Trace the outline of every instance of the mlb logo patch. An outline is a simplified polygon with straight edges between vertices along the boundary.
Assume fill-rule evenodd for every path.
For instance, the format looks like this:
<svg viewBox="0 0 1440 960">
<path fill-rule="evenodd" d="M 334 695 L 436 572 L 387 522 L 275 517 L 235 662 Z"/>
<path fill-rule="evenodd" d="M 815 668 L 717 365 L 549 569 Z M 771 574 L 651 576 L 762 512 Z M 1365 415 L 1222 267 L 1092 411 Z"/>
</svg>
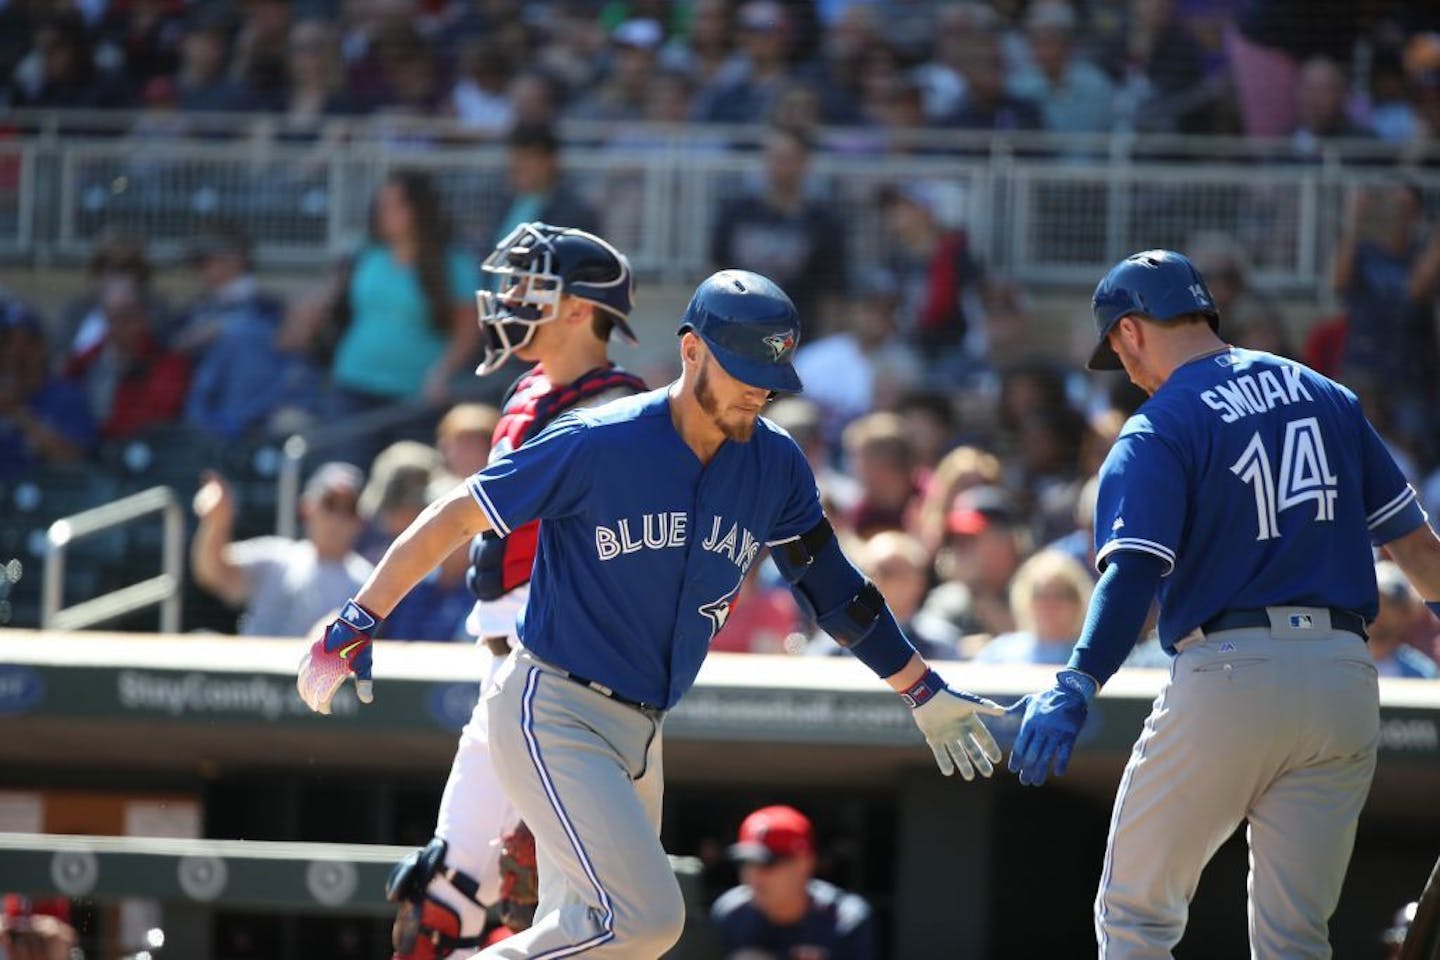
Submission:
<svg viewBox="0 0 1440 960">
<path fill-rule="evenodd" d="M 1304 614 L 1293 614 L 1288 617 L 1289 626 L 1293 629 L 1312 629 L 1314 625 L 1312 616 Z"/>
<path fill-rule="evenodd" d="M 1230 367 L 1235 365 L 1236 359 L 1227 352 L 1213 358 L 1217 364 L 1223 367 Z"/>
</svg>

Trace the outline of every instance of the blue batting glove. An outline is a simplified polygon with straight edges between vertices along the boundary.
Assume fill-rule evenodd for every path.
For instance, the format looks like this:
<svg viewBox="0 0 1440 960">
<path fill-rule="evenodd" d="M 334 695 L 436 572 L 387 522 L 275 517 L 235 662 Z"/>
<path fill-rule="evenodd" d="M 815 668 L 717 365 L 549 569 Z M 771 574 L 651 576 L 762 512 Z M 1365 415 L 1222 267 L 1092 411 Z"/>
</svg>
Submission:
<svg viewBox="0 0 1440 960">
<path fill-rule="evenodd" d="M 1007 713 L 1022 714 L 1020 729 L 1013 746 L 1008 766 L 1011 771 L 1018 773 L 1021 784 L 1041 786 L 1052 769 L 1056 777 L 1065 774 L 1075 741 L 1085 722 L 1089 706 L 1100 686 L 1095 679 L 1080 671 L 1066 669 L 1057 674 L 1056 686 L 1038 693 L 1027 695 L 1010 707 Z"/>
<path fill-rule="evenodd" d="M 315 640 L 301 662 L 297 677 L 297 689 L 303 701 L 316 713 L 329 714 L 332 698 L 348 678 L 355 677 L 357 698 L 363 703 L 370 703 L 373 699 L 371 640 L 383 621 L 352 599 L 345 604 L 337 618 L 329 624 L 320 638 Z"/>
</svg>

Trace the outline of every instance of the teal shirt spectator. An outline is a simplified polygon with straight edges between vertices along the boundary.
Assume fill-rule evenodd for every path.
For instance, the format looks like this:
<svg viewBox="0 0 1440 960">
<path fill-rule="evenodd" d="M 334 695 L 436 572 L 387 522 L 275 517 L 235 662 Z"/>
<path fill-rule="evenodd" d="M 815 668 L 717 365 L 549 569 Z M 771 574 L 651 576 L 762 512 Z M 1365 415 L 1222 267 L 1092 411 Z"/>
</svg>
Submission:
<svg viewBox="0 0 1440 960">
<path fill-rule="evenodd" d="M 351 322 L 338 346 L 332 370 L 334 381 L 346 389 L 388 397 L 404 397 L 419 394 L 428 373 L 444 353 L 450 338 L 450 320 L 455 304 L 469 302 L 479 285 L 479 269 L 473 259 L 456 247 L 446 252 L 447 280 L 452 302 L 444 305 L 445 329 L 437 330 L 432 324 L 416 267 L 397 262 L 388 248 L 378 244 L 365 247 L 356 259 L 350 283 Z"/>
<path fill-rule="evenodd" d="M 1025 69 L 1013 78 L 1008 90 L 1013 95 L 1040 104 L 1045 127 L 1048 131 L 1065 133 L 1104 132 L 1110 130 L 1114 122 L 1114 87 L 1102 71 L 1091 63 L 1074 57 L 1066 66 L 1065 74 L 1059 83 L 1053 83 L 1037 66 Z"/>
</svg>

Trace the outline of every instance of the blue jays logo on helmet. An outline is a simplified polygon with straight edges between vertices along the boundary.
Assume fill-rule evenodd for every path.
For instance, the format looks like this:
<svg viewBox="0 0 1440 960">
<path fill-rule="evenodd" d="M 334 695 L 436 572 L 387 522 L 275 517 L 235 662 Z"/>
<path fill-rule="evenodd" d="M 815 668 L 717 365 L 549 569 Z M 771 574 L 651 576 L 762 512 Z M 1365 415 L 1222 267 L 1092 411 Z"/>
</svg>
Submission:
<svg viewBox="0 0 1440 960">
<path fill-rule="evenodd" d="M 486 353 L 476 372 L 482 376 L 499 368 L 517 350 L 529 345 L 538 326 L 554 318 L 562 296 L 571 296 L 590 302 L 609 316 L 622 337 L 633 343 L 637 340 L 627 321 L 633 304 L 634 278 L 626 257 L 598 236 L 576 229 L 535 222 L 518 225 L 482 263 L 482 270 L 498 280 L 498 290 L 478 290 L 479 318 Z"/>
<path fill-rule="evenodd" d="M 772 334 L 763 338 L 763 342 L 770 348 L 774 360 L 778 361 L 788 353 L 794 350 L 796 343 L 796 335 L 794 331 L 786 331 L 782 333 Z"/>
<path fill-rule="evenodd" d="M 1204 315 L 1217 333 L 1219 326 L 1218 310 L 1201 274 L 1187 257 L 1174 251 L 1158 249 L 1133 254 L 1111 268 L 1097 286 L 1092 299 L 1092 310 L 1098 333 L 1099 340 L 1086 366 L 1093 370 L 1119 370 L 1122 365 L 1108 342 L 1109 332 L 1122 317 L 1132 316 L 1163 323 L 1185 316 Z"/>
<path fill-rule="evenodd" d="M 792 362 L 794 352 L 799 343 L 799 316 L 793 302 L 778 285 L 763 276 L 747 270 L 721 270 L 702 282 L 696 290 L 681 320 L 679 333 L 692 331 L 703 340 L 718 363 L 727 373 L 744 383 L 778 392 L 801 392 L 802 384 Z"/>
</svg>

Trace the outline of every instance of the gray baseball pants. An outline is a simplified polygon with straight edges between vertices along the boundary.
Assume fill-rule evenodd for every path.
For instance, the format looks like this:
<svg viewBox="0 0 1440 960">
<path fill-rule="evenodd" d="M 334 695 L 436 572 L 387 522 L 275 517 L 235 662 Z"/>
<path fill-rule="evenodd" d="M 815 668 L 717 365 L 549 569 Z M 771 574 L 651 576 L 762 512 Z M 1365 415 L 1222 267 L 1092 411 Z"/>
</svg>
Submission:
<svg viewBox="0 0 1440 960">
<path fill-rule="evenodd" d="M 1158 696 L 1118 787 L 1095 910 L 1100 960 L 1150 960 L 1168 957 L 1181 938 L 1202 868 L 1243 819 L 1248 822 L 1250 865 L 1248 884 L 1251 955 L 1256 960 L 1329 958 L 1328 921 L 1336 906 L 1352 849 L 1358 816 L 1369 791 L 1376 760 L 1379 723 L 1377 673 L 1364 641 L 1353 633 L 1331 629 L 1329 613 L 1323 608 L 1271 607 L 1271 627 L 1193 634 L 1178 646 L 1168 681 Z"/>
<path fill-rule="evenodd" d="M 659 838 L 662 793 L 661 740 L 662 717 L 617 702 L 561 676 L 557 670 L 521 649 L 513 652 L 487 696 L 492 757 L 502 786 L 536 838 L 540 898 L 533 927 L 480 952 L 478 958 L 641 958 L 658 958 L 679 940 L 686 916 L 681 891 Z"/>
</svg>

